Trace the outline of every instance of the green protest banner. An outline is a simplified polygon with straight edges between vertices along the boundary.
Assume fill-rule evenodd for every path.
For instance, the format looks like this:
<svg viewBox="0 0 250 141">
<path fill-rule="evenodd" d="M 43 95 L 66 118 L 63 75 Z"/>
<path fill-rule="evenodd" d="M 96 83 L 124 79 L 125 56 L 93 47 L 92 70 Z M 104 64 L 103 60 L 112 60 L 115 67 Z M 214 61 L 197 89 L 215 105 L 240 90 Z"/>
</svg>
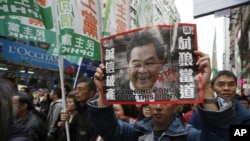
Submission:
<svg viewBox="0 0 250 141">
<path fill-rule="evenodd" d="M 0 15 L 9 16 L 13 16 L 27 17 L 38 20 L 38 21 L 43 22 L 47 30 L 53 28 L 53 24 L 51 12 L 51 2 L 50 2 L 47 0 L 28 0 L 22 1 L 10 0 L 6 1 L 0 1 Z"/>
<path fill-rule="evenodd" d="M 42 23 L 34 19 L 24 17 L 16 16 L 2 16 L 0 19 L 0 36 L 3 36 L 17 39 L 22 40 L 28 40 L 32 41 L 43 42 L 51 44 L 51 46 L 55 46 L 56 44 L 56 35 L 54 31 L 48 30 L 47 30 L 44 28 Z"/>
</svg>

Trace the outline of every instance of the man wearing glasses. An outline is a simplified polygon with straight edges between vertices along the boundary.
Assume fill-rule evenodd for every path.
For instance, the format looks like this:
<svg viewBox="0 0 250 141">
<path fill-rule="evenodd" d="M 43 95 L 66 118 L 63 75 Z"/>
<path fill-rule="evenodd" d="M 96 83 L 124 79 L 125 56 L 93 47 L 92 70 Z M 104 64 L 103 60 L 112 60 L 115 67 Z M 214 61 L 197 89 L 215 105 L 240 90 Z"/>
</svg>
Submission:
<svg viewBox="0 0 250 141">
<path fill-rule="evenodd" d="M 71 134 L 72 133 L 74 133 L 70 135 L 72 141 L 94 141 L 97 136 L 97 135 L 94 129 L 93 128 L 92 124 L 88 115 L 87 108 L 87 104 L 86 106 L 87 101 L 95 95 L 96 91 L 96 86 L 94 82 L 91 78 L 85 77 L 83 77 L 78 79 L 76 86 L 73 90 L 75 96 L 76 102 L 76 108 L 77 112 L 72 121 L 69 128 Z M 64 120 L 69 120 L 69 113 L 68 113 L 65 111 L 61 111 L 61 120 L 66 121 Z"/>
</svg>

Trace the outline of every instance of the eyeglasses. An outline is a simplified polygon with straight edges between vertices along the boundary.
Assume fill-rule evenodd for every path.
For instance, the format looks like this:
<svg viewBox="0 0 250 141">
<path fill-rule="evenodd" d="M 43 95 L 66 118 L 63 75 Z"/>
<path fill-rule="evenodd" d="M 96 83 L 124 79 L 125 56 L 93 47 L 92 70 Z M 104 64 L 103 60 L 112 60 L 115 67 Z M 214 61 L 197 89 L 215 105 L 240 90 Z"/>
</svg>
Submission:
<svg viewBox="0 0 250 141">
<path fill-rule="evenodd" d="M 218 83 L 214 84 L 218 87 L 223 88 L 226 86 L 229 88 L 233 88 L 236 87 L 236 83 L 234 82 L 230 82 L 228 83 Z"/>
<path fill-rule="evenodd" d="M 83 91 L 85 89 L 82 87 L 76 87 L 72 90 L 77 91 L 78 90 L 79 91 Z"/>
</svg>

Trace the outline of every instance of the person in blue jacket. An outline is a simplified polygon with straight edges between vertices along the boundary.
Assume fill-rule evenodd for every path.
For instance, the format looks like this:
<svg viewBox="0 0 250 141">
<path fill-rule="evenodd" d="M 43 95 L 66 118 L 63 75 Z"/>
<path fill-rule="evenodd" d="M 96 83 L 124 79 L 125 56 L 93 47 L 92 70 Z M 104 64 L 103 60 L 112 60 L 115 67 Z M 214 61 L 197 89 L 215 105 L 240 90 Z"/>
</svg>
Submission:
<svg viewBox="0 0 250 141">
<path fill-rule="evenodd" d="M 228 70 L 223 70 L 216 73 L 211 80 L 211 88 L 219 95 L 221 95 L 225 97 L 233 103 L 233 107 L 236 114 L 236 118 L 233 124 L 238 124 L 242 125 L 242 124 L 246 125 L 250 125 L 250 113 L 240 102 L 236 97 L 237 96 L 236 92 L 237 84 L 237 78 L 234 73 Z M 200 129 L 202 128 L 202 123 L 201 119 L 200 114 L 201 113 L 197 112 L 190 118 L 191 119 L 187 122 L 195 127 L 195 128 Z"/>
<path fill-rule="evenodd" d="M 204 102 L 199 106 L 199 110 L 201 117 L 203 121 L 203 130 L 198 130 L 189 124 L 184 125 L 179 118 L 175 115 L 178 108 L 178 104 L 149 104 L 150 111 L 153 118 L 141 120 L 132 125 L 123 122 L 116 117 L 114 113 L 113 106 L 104 104 L 101 97 L 93 99 L 88 102 L 88 110 L 94 127 L 100 136 L 106 141 L 171 141 L 175 140 L 182 141 L 182 140 L 189 141 L 229 141 L 229 126 L 235 118 L 235 114 L 232 107 L 232 103 L 225 98 L 219 96 L 214 98 L 214 94 L 210 86 L 210 77 L 211 73 L 210 60 L 209 56 L 199 51 L 194 52 L 199 58 L 197 64 L 202 76 L 202 82 L 204 94 Z M 104 65 L 100 63 L 100 66 L 96 69 L 96 73 L 94 75 L 94 79 L 99 92 L 103 90 Z"/>
</svg>

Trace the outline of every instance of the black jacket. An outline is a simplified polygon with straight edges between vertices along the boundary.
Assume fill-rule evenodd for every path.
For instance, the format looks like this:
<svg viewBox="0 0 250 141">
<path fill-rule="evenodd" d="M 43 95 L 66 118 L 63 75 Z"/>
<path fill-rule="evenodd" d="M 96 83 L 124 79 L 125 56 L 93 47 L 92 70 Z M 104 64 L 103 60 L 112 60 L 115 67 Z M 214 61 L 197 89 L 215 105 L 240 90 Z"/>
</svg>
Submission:
<svg viewBox="0 0 250 141">
<path fill-rule="evenodd" d="M 41 141 L 45 141 L 46 139 L 47 132 L 46 131 L 46 127 L 44 121 L 39 117 L 31 111 L 29 111 L 27 115 L 20 120 L 15 123 L 18 123 L 24 125 L 26 127 L 31 129 L 36 135 L 39 139 Z"/>
<path fill-rule="evenodd" d="M 77 108 L 77 112 L 70 124 L 70 133 L 71 141 L 95 141 L 97 134 L 95 130 L 94 129 L 89 116 L 87 109 L 87 105 L 85 105 L 85 106 Z"/>
</svg>

